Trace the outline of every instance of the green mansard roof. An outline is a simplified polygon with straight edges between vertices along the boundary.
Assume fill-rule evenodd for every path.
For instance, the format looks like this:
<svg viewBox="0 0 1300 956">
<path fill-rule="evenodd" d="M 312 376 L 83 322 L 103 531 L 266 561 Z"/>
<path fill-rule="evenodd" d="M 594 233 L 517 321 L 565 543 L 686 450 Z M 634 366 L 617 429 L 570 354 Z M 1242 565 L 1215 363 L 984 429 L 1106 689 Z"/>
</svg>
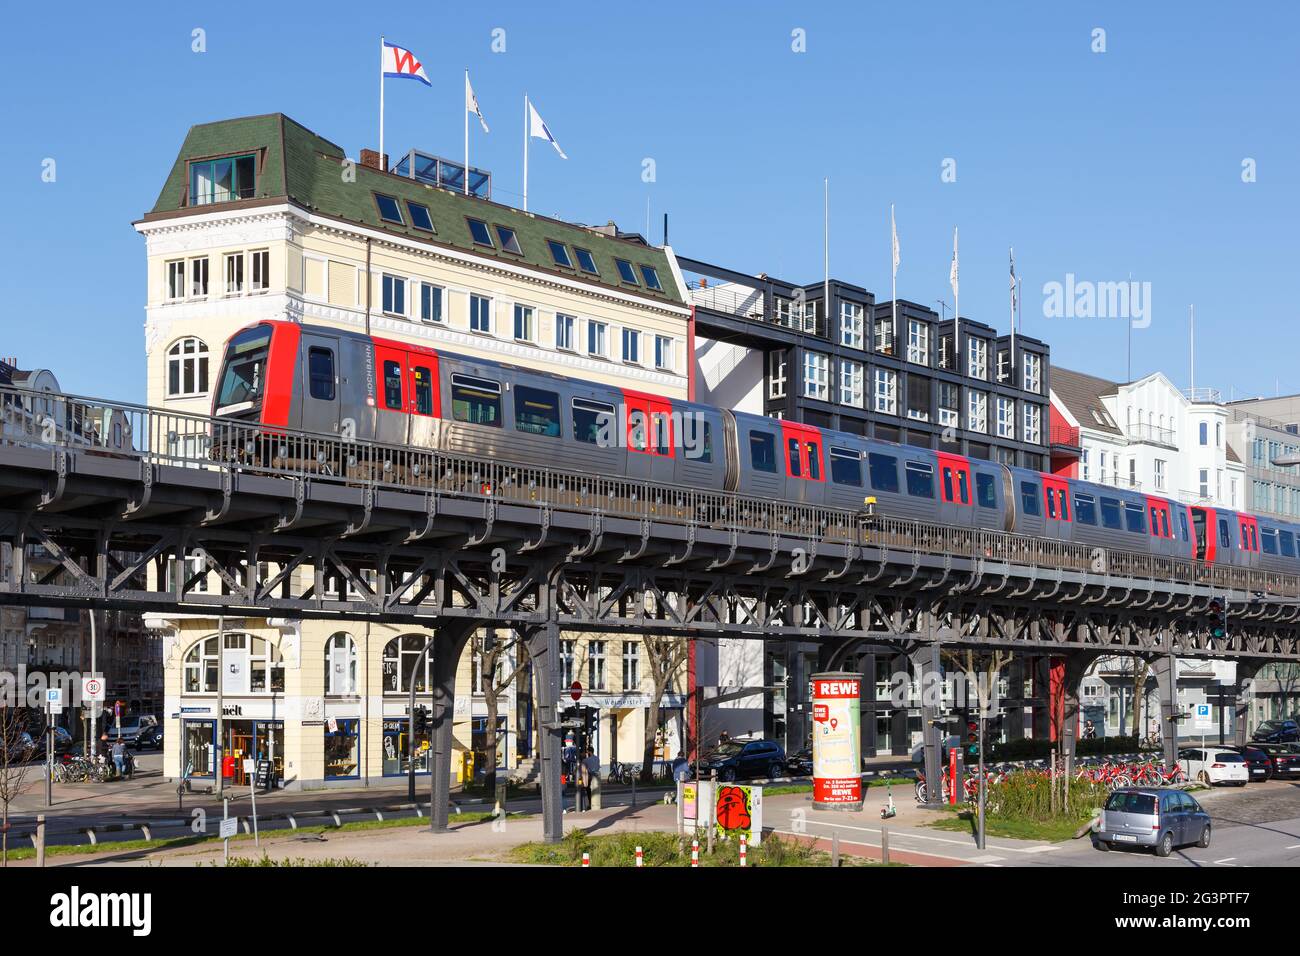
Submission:
<svg viewBox="0 0 1300 956">
<path fill-rule="evenodd" d="M 208 212 L 234 210 L 254 203 L 287 200 L 313 213 L 441 246 L 529 266 L 540 271 L 643 296 L 646 300 L 684 304 L 663 250 L 596 232 L 589 228 L 539 216 L 510 207 L 356 164 L 354 182 L 344 181 L 345 150 L 280 113 L 200 124 L 191 128 L 157 200 L 144 221 L 169 218 L 198 207 Z M 254 152 L 258 167 L 254 196 L 230 202 L 188 207 L 189 167 L 191 161 Z M 374 193 L 418 202 L 428 207 L 435 229 L 435 235 L 380 219 Z M 524 255 L 520 256 L 476 245 L 471 239 L 466 216 L 515 230 Z M 549 238 L 568 244 L 571 258 L 575 246 L 591 251 L 600 274 L 598 278 L 576 270 L 556 267 L 546 242 Z M 614 258 L 627 259 L 635 268 L 640 281 L 642 265 L 654 267 L 664 290 L 660 294 L 621 282 Z"/>
</svg>

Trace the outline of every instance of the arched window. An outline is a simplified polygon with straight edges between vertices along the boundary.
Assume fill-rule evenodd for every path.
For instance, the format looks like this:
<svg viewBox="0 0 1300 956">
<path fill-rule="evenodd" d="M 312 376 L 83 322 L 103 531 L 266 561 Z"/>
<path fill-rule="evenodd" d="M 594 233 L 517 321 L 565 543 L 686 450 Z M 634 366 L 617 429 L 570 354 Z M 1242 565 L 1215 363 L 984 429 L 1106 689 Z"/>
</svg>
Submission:
<svg viewBox="0 0 1300 956">
<path fill-rule="evenodd" d="M 385 693 L 410 693 L 411 677 L 414 673 L 416 693 L 424 693 L 431 686 L 432 666 L 432 643 L 425 634 L 406 634 L 392 640 L 385 647 L 382 660 L 383 678 L 383 689 Z"/>
<path fill-rule="evenodd" d="M 357 651 L 355 642 L 349 633 L 337 632 L 329 638 L 325 646 L 326 695 L 355 695 L 357 691 Z"/>
<path fill-rule="evenodd" d="M 179 340 L 170 347 L 167 354 L 167 397 L 172 398 L 199 395 L 206 393 L 208 389 L 209 353 L 206 344 L 198 338 L 188 337 Z"/>
<path fill-rule="evenodd" d="M 265 694 L 284 693 L 284 665 L 278 648 L 266 639 L 243 633 L 226 633 L 224 638 L 226 678 L 223 692 L 235 694 Z M 184 657 L 184 693 L 216 693 L 220 657 L 219 636 L 213 635 L 196 642 Z"/>
</svg>

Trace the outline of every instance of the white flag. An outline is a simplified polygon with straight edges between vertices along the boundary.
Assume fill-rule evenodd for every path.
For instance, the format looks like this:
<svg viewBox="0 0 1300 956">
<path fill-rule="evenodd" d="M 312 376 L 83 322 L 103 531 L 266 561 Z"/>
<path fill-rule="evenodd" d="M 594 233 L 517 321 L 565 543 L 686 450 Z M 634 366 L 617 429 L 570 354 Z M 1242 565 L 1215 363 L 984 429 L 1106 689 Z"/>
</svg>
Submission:
<svg viewBox="0 0 1300 956">
<path fill-rule="evenodd" d="M 954 249 L 950 272 L 950 284 L 955 296 L 958 295 L 959 276 L 958 255 L 958 232 L 956 226 L 954 229 Z"/>
<path fill-rule="evenodd" d="M 1010 263 L 1010 276 L 1009 280 L 1010 286 L 1011 306 L 1013 313 L 1016 306 L 1017 284 L 1015 269 L 1013 249 L 1009 249 Z"/>
<path fill-rule="evenodd" d="M 488 125 L 485 120 L 469 79 L 468 73 L 466 70 L 465 79 L 465 107 L 468 112 L 477 116 L 485 133 L 490 132 Z"/>
<path fill-rule="evenodd" d="M 892 258 L 893 276 L 896 277 L 899 264 L 900 264 L 900 247 L 894 217 L 894 208 L 891 203 L 891 226 L 892 248 Z"/>
<path fill-rule="evenodd" d="M 529 100 L 529 133 L 531 137 L 543 139 L 551 143 L 562 159 L 567 159 L 567 157 L 531 102 Z"/>
</svg>

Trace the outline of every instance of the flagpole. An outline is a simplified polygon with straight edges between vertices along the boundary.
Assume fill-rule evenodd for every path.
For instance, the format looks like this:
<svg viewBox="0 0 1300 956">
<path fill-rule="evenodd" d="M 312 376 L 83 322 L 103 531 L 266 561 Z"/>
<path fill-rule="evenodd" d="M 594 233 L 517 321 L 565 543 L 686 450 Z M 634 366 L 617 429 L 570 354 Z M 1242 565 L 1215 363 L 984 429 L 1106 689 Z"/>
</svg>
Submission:
<svg viewBox="0 0 1300 956">
<path fill-rule="evenodd" d="M 897 236 L 893 202 L 891 205 L 891 340 L 897 340 L 897 303 L 896 284 L 897 262 Z"/>
<path fill-rule="evenodd" d="M 469 177 L 470 173 L 469 146 L 469 117 L 468 98 L 465 103 L 464 114 L 464 152 L 465 156 L 464 171 L 464 195 L 469 196 Z M 467 97 L 469 89 L 469 80 L 467 67 L 465 73 L 465 92 Z"/>
<path fill-rule="evenodd" d="M 1016 385 L 1016 377 L 1015 373 L 1016 365 L 1015 342 L 1016 337 L 1015 316 L 1015 309 L 1017 304 L 1016 285 L 1017 281 L 1014 270 L 1014 248 L 1009 246 L 1009 255 L 1011 267 L 1011 299 L 1009 303 L 1010 343 L 1010 364 L 1009 373 L 1012 385 Z"/>
<path fill-rule="evenodd" d="M 384 62 L 384 36 L 381 34 L 381 52 L 379 126 L 379 162 L 381 169 L 385 166 L 384 157 Z"/>
<path fill-rule="evenodd" d="M 827 176 L 824 180 L 824 271 L 823 306 L 827 337 L 831 335 L 831 323 L 829 287 L 829 181 Z M 816 334 L 815 319 L 813 333 Z"/>
<path fill-rule="evenodd" d="M 956 280 L 953 284 L 954 298 L 954 369 L 959 374 L 964 374 L 959 329 L 960 321 L 959 298 L 959 263 L 958 240 L 958 227 L 954 227 L 954 263 Z"/>
<path fill-rule="evenodd" d="M 527 212 L 528 206 L 528 168 L 529 146 L 529 106 L 528 95 L 525 93 L 524 106 L 524 152 L 523 175 L 523 211 Z"/>
</svg>

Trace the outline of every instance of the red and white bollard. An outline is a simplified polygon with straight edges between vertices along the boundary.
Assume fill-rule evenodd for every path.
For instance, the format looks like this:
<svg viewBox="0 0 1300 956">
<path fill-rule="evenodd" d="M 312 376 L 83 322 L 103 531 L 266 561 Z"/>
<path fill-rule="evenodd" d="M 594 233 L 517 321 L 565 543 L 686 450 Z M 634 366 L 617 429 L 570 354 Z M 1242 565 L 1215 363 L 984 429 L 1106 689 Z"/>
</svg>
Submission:
<svg viewBox="0 0 1300 956">
<path fill-rule="evenodd" d="M 747 866 L 747 841 L 744 835 L 740 836 L 739 849 L 739 864 L 742 868 Z"/>
<path fill-rule="evenodd" d="M 635 867 L 641 867 L 644 865 L 643 856 L 643 849 L 640 845 L 635 848 Z"/>
<path fill-rule="evenodd" d="M 582 856 L 582 860 L 581 864 L 582 868 L 589 868 L 590 864 L 590 856 L 588 852 L 583 852 Z"/>
<path fill-rule="evenodd" d="M 695 868 L 699 868 L 699 841 L 697 839 L 692 841 L 691 860 L 691 867 Z"/>
</svg>

